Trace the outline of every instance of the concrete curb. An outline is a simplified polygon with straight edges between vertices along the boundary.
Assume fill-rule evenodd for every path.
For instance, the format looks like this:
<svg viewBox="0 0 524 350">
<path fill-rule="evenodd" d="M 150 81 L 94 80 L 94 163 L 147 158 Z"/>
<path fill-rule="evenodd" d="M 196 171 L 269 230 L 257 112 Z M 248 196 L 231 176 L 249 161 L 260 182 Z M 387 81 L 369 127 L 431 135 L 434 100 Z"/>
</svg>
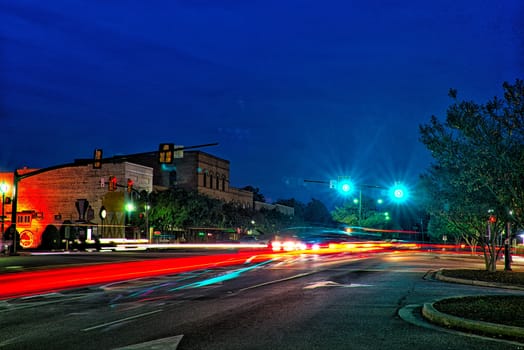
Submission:
<svg viewBox="0 0 524 350">
<path fill-rule="evenodd" d="M 461 330 L 467 330 L 477 334 L 480 333 L 486 335 L 507 337 L 523 341 L 524 339 L 524 328 L 468 319 L 463 318 L 443 313 L 435 309 L 434 305 L 435 302 L 423 304 L 422 311 L 422 316 L 432 323 L 450 328 Z M 524 290 L 523 287 L 491 282 L 471 280 L 449 277 L 443 275 L 441 269 L 435 273 L 435 279 L 442 281 L 469 285 L 517 290 Z M 460 297 L 451 297 L 440 300 L 451 299 L 460 299 Z"/>
<path fill-rule="evenodd" d="M 443 313 L 434 308 L 434 303 L 424 303 L 422 310 L 422 315 L 430 321 L 436 324 L 455 329 L 468 330 L 478 334 L 479 333 L 497 336 L 510 337 L 519 340 L 524 340 L 524 328 L 512 326 L 503 325 L 480 321 L 471 320 L 458 317 Z"/>
</svg>

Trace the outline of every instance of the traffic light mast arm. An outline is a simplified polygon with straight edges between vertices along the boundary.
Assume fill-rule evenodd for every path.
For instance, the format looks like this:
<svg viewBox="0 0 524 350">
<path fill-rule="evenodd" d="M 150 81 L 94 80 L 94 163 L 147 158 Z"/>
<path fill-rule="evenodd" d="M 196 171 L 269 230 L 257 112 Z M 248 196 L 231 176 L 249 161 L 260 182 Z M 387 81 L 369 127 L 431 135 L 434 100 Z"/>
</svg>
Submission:
<svg viewBox="0 0 524 350">
<path fill-rule="evenodd" d="M 329 184 L 329 181 L 313 180 L 309 180 L 305 179 L 304 182 L 316 183 L 320 183 Z"/>
<path fill-rule="evenodd" d="M 154 155 L 158 153 L 158 149 L 154 151 L 152 151 L 123 155 L 119 155 L 111 157 L 98 160 L 96 160 L 102 164 L 107 163 L 112 163 L 118 161 L 122 161 L 131 158 L 150 155 Z M 189 146 L 175 147 L 174 150 L 177 151 L 181 151 L 199 148 L 209 147 L 218 145 L 220 143 L 210 143 L 208 144 L 197 145 Z M 84 165 L 93 164 L 95 160 L 91 158 L 87 159 L 84 158 L 80 159 L 76 159 L 74 165 Z"/>
</svg>

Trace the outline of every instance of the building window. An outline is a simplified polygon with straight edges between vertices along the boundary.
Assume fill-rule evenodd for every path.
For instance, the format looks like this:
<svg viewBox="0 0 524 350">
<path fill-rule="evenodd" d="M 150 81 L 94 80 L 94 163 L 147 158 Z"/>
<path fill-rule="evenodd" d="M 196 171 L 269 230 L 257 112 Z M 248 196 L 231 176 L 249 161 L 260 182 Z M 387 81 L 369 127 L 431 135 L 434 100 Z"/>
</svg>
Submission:
<svg viewBox="0 0 524 350">
<path fill-rule="evenodd" d="M 212 189 L 213 187 L 213 175 L 210 174 L 210 179 L 209 183 L 210 181 L 209 188 Z"/>
<path fill-rule="evenodd" d="M 226 180 L 224 176 L 222 179 L 222 191 L 225 191 L 225 186 Z"/>
<path fill-rule="evenodd" d="M 218 174 L 216 177 L 216 185 L 215 187 L 217 190 L 221 189 L 219 188 L 220 180 Z"/>
<path fill-rule="evenodd" d="M 17 225 L 21 227 L 27 227 L 31 226 L 32 220 L 32 214 L 18 214 L 17 217 Z"/>
<path fill-rule="evenodd" d="M 204 172 L 203 177 L 203 187 L 207 187 L 207 173 Z"/>
</svg>

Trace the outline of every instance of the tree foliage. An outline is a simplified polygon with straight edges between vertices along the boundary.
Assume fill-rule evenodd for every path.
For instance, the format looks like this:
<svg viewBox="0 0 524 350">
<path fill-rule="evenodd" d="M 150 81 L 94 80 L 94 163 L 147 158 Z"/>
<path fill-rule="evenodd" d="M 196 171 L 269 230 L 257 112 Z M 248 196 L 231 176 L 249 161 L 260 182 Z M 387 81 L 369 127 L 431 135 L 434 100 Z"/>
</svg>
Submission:
<svg viewBox="0 0 524 350">
<path fill-rule="evenodd" d="M 242 188 L 244 190 L 249 191 L 253 193 L 253 200 L 255 201 L 262 202 L 266 202 L 264 195 L 260 192 L 260 189 L 250 185 Z"/>
<path fill-rule="evenodd" d="M 380 209 L 376 202 L 374 199 L 366 195 L 362 194 L 357 202 L 349 201 L 345 201 L 342 206 L 337 206 L 332 213 L 333 220 L 351 226 L 359 226 L 377 229 L 393 229 L 393 223 L 385 213 L 389 211 L 388 210 L 384 203 Z"/>
<path fill-rule="evenodd" d="M 279 200 L 275 203 L 294 207 L 294 216 L 287 215 L 275 209 L 270 210 L 266 209 L 256 210 L 252 208 L 245 208 L 232 202 L 227 203 L 204 195 L 194 191 L 189 191 L 179 188 L 172 188 L 165 191 L 151 194 L 148 198 L 151 208 L 149 215 L 149 224 L 166 233 L 194 227 L 238 228 L 243 232 L 254 228 L 259 234 L 270 234 L 287 227 L 302 225 L 306 223 L 325 224 L 332 223 L 331 216 L 324 204 L 318 200 L 313 199 L 306 205 L 294 199 Z M 142 202 L 139 206 L 144 207 L 146 196 L 141 196 Z M 260 192 L 258 198 L 263 199 L 263 195 Z"/>
<path fill-rule="evenodd" d="M 496 262 L 501 250 L 499 242 L 509 222 L 515 227 L 523 227 L 524 183 L 524 86 L 522 80 L 517 80 L 515 84 L 503 83 L 504 98 L 495 97 L 484 104 L 479 104 L 472 101 L 457 101 L 457 90 L 450 90 L 449 95 L 454 101 L 447 110 L 445 122 L 441 122 L 433 115 L 428 124 L 420 126 L 421 141 L 431 152 L 435 163 L 422 175 L 421 182 L 426 192 L 425 206 L 432 216 L 433 220 L 439 220 L 438 225 L 431 225 L 452 234 L 460 234 L 464 240 L 479 243 L 483 248 L 486 259 L 486 268 L 492 271 L 496 270 Z M 489 233 L 487 229 L 489 216 L 495 216 L 497 221 L 489 225 Z"/>
</svg>

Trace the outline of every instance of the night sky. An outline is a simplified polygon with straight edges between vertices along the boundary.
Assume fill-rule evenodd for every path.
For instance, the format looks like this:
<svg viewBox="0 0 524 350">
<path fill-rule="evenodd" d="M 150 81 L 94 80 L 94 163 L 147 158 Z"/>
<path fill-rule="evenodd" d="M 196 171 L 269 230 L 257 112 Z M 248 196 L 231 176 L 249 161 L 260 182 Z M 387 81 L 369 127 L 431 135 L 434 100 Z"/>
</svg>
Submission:
<svg viewBox="0 0 524 350">
<path fill-rule="evenodd" d="M 103 148 L 105 156 L 156 150 L 162 141 L 188 146 L 216 142 L 220 145 L 201 150 L 231 161 L 231 186 L 257 186 L 268 201 L 293 197 L 306 203 L 313 197 L 327 202 L 332 194 L 325 184 L 305 183 L 304 179 L 325 181 L 348 175 L 358 183 L 385 185 L 398 180 L 413 184 L 432 161 L 428 152 L 419 141 L 418 127 L 434 115 L 442 119 L 451 101 L 447 95 L 449 88 L 458 88 L 459 98 L 483 102 L 502 93 L 502 83 L 524 78 L 524 0 L 361 1 L 341 0 L 194 0 L 142 1 L 0 0 L 0 107 L 1 137 L 0 168 L 7 172 L 19 167 L 46 167 L 91 157 L 95 148 Z"/>
</svg>

